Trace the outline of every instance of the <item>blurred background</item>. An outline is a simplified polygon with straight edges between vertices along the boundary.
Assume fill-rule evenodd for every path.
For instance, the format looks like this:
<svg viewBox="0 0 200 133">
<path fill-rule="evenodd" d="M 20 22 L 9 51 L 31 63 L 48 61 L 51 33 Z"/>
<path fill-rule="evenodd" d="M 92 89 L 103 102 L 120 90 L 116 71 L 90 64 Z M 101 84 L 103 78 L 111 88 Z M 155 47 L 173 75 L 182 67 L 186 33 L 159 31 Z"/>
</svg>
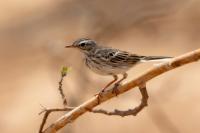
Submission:
<svg viewBox="0 0 200 133">
<path fill-rule="evenodd" d="M 83 56 L 76 50 L 65 49 L 64 46 L 71 43 L 78 38 L 87 37 L 94 39 L 99 43 L 103 45 L 116 48 L 143 55 L 154 55 L 177 56 L 196 49 L 200 47 L 200 39 L 199 35 L 200 29 L 200 0 L 105 0 L 8 0 L 4 1 L 0 1 L 0 102 L 0 127 L 1 133 L 37 133 L 43 116 L 37 114 L 42 110 L 40 104 L 48 108 L 62 107 L 62 101 L 58 91 L 58 82 L 60 78 L 60 71 L 63 65 L 72 67 L 70 72 L 65 79 L 63 86 L 66 95 L 70 106 L 76 106 L 87 100 L 101 89 L 112 77 L 106 77 L 98 75 L 92 72 L 85 67 L 83 61 Z M 135 117 L 130 116 L 123 118 L 116 116 L 109 117 L 101 114 L 96 114 L 88 113 L 79 118 L 73 123 L 64 127 L 59 133 L 103 133 L 112 132 L 119 133 L 123 132 L 132 133 L 144 133 L 148 132 L 157 133 L 199 133 L 200 129 L 199 123 L 200 113 L 199 101 L 200 61 L 169 72 L 154 79 L 148 82 L 148 89 L 150 97 L 149 102 L 149 106 L 146 108 Z M 133 90 L 109 101 L 97 108 L 103 108 L 108 110 L 119 109 L 123 110 L 137 106 L 141 98 L 138 89 Z M 129 76 L 126 82 L 141 74 L 154 65 L 150 64 L 142 64 L 129 71 Z M 54 113 L 48 120 L 48 125 L 64 113 Z"/>
</svg>

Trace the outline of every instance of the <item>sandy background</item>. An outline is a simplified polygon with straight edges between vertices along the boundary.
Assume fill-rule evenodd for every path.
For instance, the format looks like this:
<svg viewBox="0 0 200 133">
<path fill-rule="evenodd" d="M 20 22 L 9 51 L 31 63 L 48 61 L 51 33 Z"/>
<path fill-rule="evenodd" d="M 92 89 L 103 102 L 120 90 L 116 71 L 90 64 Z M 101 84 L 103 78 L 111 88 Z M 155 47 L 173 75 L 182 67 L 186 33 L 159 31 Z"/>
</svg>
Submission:
<svg viewBox="0 0 200 133">
<path fill-rule="evenodd" d="M 0 102 L 0 129 L 1 133 L 37 133 L 42 117 L 37 114 L 41 111 L 40 103 L 46 107 L 62 107 L 62 103 L 57 89 L 60 76 L 60 70 L 63 65 L 70 66 L 72 69 L 64 81 L 64 88 L 71 106 L 75 106 L 80 104 L 91 97 L 103 87 L 113 77 L 105 77 L 95 74 L 86 68 L 83 63 L 81 54 L 77 51 L 64 49 L 64 46 L 72 42 L 77 38 L 88 37 L 94 39 L 103 45 L 117 48 L 139 54 L 146 55 L 157 55 L 176 56 L 191 51 L 200 47 L 200 39 L 199 35 L 200 29 L 200 0 L 124 0 L 64 0 L 7 0 L 5 1 L 0 1 Z M 200 105 L 199 107 L 200 95 L 199 84 L 200 78 L 200 63 L 197 62 L 169 72 L 152 80 L 148 84 L 148 89 L 150 97 L 149 102 L 149 106 L 136 117 L 111 117 L 98 114 L 87 113 L 60 131 L 60 133 L 96 133 L 111 132 L 120 133 L 124 132 L 129 133 L 144 133 L 148 132 L 153 133 L 199 133 Z M 140 100 L 139 90 L 135 89 L 100 106 L 109 110 L 117 109 L 126 109 L 136 106 Z M 128 81 L 150 68 L 153 64 L 142 64 L 129 71 L 129 76 Z M 63 113 L 53 114 L 48 123 L 51 123 Z"/>
</svg>

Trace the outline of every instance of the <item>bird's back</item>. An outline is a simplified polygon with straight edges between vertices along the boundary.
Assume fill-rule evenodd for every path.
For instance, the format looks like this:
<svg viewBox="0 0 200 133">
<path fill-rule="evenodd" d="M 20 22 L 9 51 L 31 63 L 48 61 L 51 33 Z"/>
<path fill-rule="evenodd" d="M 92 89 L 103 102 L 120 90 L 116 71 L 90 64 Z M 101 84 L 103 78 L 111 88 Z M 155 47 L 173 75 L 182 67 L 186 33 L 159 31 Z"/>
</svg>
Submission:
<svg viewBox="0 0 200 133">
<path fill-rule="evenodd" d="M 138 63 L 140 60 L 140 58 L 136 55 L 123 51 L 116 49 L 109 48 L 103 47 L 99 47 L 101 48 L 97 48 L 92 52 L 89 53 L 91 54 L 86 54 L 86 60 L 85 62 L 86 64 L 89 68 L 97 73 L 104 75 L 117 74 L 125 73 L 128 70 L 134 65 Z"/>
</svg>

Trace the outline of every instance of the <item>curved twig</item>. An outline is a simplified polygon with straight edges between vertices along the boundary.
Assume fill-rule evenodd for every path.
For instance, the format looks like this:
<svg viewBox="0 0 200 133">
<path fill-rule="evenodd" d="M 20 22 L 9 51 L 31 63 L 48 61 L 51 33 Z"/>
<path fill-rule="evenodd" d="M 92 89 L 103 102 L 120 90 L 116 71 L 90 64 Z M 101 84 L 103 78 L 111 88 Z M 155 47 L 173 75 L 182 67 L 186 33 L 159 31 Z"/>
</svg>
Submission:
<svg viewBox="0 0 200 133">
<path fill-rule="evenodd" d="M 193 51 L 177 57 L 173 58 L 171 61 L 163 63 L 157 66 L 155 66 L 151 69 L 146 72 L 140 76 L 129 82 L 125 84 L 119 88 L 119 95 L 141 84 L 145 83 L 150 80 L 157 76 L 158 76 L 166 72 L 176 68 L 192 62 L 197 61 L 200 59 L 200 49 Z M 116 95 L 112 93 L 112 90 L 107 90 L 109 91 L 104 92 L 100 98 L 99 98 L 96 96 L 93 97 L 79 106 L 75 108 L 71 111 L 62 116 L 56 121 L 47 128 L 43 133 L 55 133 L 60 129 L 69 123 L 70 123 L 75 120 L 83 114 L 87 112 L 89 110 L 91 110 L 99 104 L 100 104 L 116 96 Z"/>
<path fill-rule="evenodd" d="M 62 90 L 62 86 L 63 82 L 62 84 L 64 78 L 66 75 L 66 73 L 62 74 L 64 73 L 61 73 L 61 78 L 59 82 L 59 88 L 58 89 L 62 98 L 64 107 L 67 106 L 67 99 L 65 94 L 64 93 L 63 88 Z"/>
</svg>

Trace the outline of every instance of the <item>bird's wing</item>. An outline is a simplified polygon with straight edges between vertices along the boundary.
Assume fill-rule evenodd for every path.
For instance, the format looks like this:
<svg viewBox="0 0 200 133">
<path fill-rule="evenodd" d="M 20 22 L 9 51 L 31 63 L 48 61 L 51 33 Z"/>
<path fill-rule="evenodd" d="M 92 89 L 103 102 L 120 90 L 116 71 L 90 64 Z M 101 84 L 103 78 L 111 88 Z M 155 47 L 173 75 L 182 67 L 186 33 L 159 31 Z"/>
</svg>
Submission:
<svg viewBox="0 0 200 133">
<path fill-rule="evenodd" d="M 110 61 L 113 62 L 123 63 L 134 64 L 140 61 L 140 56 L 138 56 L 134 54 L 128 53 L 130 52 L 122 51 L 117 51 L 113 57 L 111 57 Z"/>
<path fill-rule="evenodd" d="M 117 65 L 115 66 L 119 65 L 123 66 L 132 65 L 139 62 L 141 58 L 141 56 L 140 56 L 126 52 L 127 51 L 122 51 L 115 49 L 103 49 L 96 54 L 100 57 L 102 58 L 100 58 L 101 60 L 101 61 L 106 63 L 107 64 L 114 66 Z"/>
</svg>

